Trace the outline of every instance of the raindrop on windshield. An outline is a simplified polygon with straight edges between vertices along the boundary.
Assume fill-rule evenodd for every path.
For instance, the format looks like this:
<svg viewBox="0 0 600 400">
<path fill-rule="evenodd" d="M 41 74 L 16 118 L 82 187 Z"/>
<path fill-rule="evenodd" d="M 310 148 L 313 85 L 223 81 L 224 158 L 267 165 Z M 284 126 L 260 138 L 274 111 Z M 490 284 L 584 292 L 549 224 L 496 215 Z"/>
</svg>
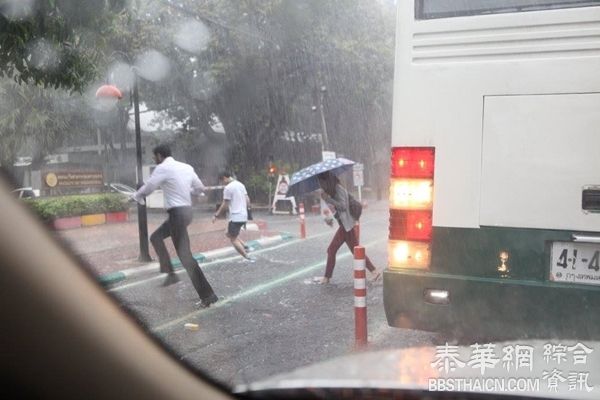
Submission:
<svg viewBox="0 0 600 400">
<path fill-rule="evenodd" d="M 197 54 L 206 49 L 210 39 L 210 31 L 204 24 L 199 21 L 193 20 L 188 20 L 180 25 L 173 37 L 174 43 L 181 48 L 191 53 Z"/>
<path fill-rule="evenodd" d="M 32 15 L 35 2 L 35 0 L 5 0 L 0 7 L 0 13 L 10 20 L 13 20 L 22 18 L 26 18 Z"/>
<path fill-rule="evenodd" d="M 117 62 L 111 66 L 108 73 L 109 81 L 117 87 L 122 91 L 127 91 L 131 89 L 133 85 L 133 81 L 134 77 L 132 69 L 128 64 L 121 62 Z"/>
<path fill-rule="evenodd" d="M 29 45 L 30 58 L 29 61 L 34 68 L 45 71 L 50 71 L 56 69 L 60 63 L 60 59 L 58 51 L 55 46 L 51 45 L 47 40 L 41 39 L 35 41 Z"/>
<path fill-rule="evenodd" d="M 135 66 L 138 73 L 141 77 L 147 80 L 156 82 L 164 79 L 168 76 L 170 69 L 170 64 L 168 58 L 156 50 L 149 50 L 141 55 L 136 59 Z"/>
</svg>

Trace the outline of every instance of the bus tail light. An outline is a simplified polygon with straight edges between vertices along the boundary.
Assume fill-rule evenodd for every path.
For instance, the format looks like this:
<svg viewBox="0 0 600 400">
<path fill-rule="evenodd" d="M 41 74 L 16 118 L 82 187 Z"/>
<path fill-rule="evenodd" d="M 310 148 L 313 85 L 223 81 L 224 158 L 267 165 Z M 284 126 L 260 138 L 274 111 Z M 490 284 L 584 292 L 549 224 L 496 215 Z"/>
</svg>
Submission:
<svg viewBox="0 0 600 400">
<path fill-rule="evenodd" d="M 390 190 L 390 207 L 396 209 L 414 209 L 428 210 L 432 209 L 433 193 L 433 179 L 416 179 L 392 178 Z"/>
<path fill-rule="evenodd" d="M 402 241 L 390 240 L 388 245 L 389 261 L 389 269 L 427 269 L 430 264 L 430 250 L 429 243 L 412 241 Z"/>
<path fill-rule="evenodd" d="M 435 150 L 431 147 L 397 147 L 392 149 L 392 160 L 390 194 L 389 258 L 389 269 L 428 269 L 430 265 L 430 249 L 433 228 L 432 223 Z"/>
<path fill-rule="evenodd" d="M 434 148 L 428 147 L 397 147 L 392 149 L 392 165 L 391 172 L 393 177 L 420 178 L 433 178 L 434 174 L 434 159 L 435 157 Z"/>
<path fill-rule="evenodd" d="M 389 240 L 407 240 L 430 241 L 432 233 L 432 216 L 431 211 L 412 211 L 396 210 L 392 209 L 390 212 L 390 223 Z"/>
</svg>

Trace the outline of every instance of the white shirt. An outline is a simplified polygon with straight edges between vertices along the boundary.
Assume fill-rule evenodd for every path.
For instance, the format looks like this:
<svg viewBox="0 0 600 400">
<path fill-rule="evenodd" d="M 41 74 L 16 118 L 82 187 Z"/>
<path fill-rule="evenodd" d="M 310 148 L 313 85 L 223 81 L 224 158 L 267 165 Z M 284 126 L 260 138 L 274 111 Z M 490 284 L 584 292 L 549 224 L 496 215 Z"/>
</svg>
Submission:
<svg viewBox="0 0 600 400">
<path fill-rule="evenodd" d="M 175 160 L 171 157 L 167 157 L 163 162 L 157 165 L 150 177 L 145 183 L 133 196 L 136 201 L 143 203 L 143 197 L 147 196 L 159 187 L 163 189 L 166 209 L 177 207 L 192 206 L 192 201 L 191 196 L 192 192 L 198 194 L 204 191 L 205 187 L 195 172 L 192 166 Z"/>
<path fill-rule="evenodd" d="M 235 222 L 246 222 L 248 218 L 247 209 L 247 203 L 246 199 L 247 193 L 245 186 L 241 182 L 234 180 L 225 186 L 223 193 L 223 197 L 225 200 L 229 200 L 229 209 L 230 221 Z"/>
</svg>

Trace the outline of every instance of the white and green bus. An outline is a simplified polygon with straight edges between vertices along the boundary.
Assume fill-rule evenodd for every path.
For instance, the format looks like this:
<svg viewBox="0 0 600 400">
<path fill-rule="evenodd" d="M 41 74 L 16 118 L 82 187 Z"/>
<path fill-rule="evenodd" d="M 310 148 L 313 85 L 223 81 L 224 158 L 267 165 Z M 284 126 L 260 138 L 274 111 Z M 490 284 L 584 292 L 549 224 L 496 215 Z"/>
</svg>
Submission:
<svg viewBox="0 0 600 400">
<path fill-rule="evenodd" d="M 390 193 L 389 265 L 384 275 L 384 304 L 389 325 L 443 332 L 448 334 L 490 337 L 600 337 L 600 133 L 600 1 L 578 0 L 398 0 Z"/>
</svg>

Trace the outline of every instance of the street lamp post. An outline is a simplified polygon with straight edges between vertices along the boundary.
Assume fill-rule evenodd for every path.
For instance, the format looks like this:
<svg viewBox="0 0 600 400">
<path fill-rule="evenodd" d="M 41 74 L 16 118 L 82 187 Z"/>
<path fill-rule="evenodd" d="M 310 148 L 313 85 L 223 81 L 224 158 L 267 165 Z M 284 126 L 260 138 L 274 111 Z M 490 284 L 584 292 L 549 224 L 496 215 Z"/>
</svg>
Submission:
<svg viewBox="0 0 600 400">
<path fill-rule="evenodd" d="M 135 129 L 136 151 L 137 190 L 143 185 L 142 166 L 142 155 L 141 134 L 139 104 L 138 77 L 134 67 L 131 67 L 133 78 L 133 93 L 134 113 Z M 138 219 L 139 245 L 140 250 L 139 257 L 139 261 L 147 262 L 152 260 L 149 253 L 148 231 L 147 220 L 147 212 L 145 204 L 137 203 Z M 114 85 L 103 85 L 96 91 L 96 97 L 112 97 L 118 99 L 122 97 L 121 92 Z"/>
<path fill-rule="evenodd" d="M 329 147 L 328 137 L 326 124 L 324 112 L 324 96 L 327 91 L 327 87 L 323 84 L 320 88 L 319 101 L 319 105 L 318 107 L 320 112 L 321 126 L 322 131 L 321 140 L 321 150 L 323 154 Z M 316 111 L 318 106 L 312 106 L 312 111 Z"/>
<path fill-rule="evenodd" d="M 329 147 L 327 131 L 326 123 L 324 113 L 324 94 L 326 93 L 327 89 L 325 85 L 323 85 L 320 89 L 320 110 L 321 122 L 323 134 L 323 144 L 324 150 L 330 149 L 329 148 Z"/>
<path fill-rule="evenodd" d="M 133 92 L 134 112 L 135 128 L 136 150 L 137 176 L 137 190 L 143 185 L 142 158 L 141 133 L 139 103 L 138 80 L 137 72 L 133 71 Z M 139 243 L 140 250 L 139 261 L 151 261 L 149 250 L 148 237 L 147 214 L 146 205 L 144 204 L 137 203 L 138 217 Z"/>
</svg>

